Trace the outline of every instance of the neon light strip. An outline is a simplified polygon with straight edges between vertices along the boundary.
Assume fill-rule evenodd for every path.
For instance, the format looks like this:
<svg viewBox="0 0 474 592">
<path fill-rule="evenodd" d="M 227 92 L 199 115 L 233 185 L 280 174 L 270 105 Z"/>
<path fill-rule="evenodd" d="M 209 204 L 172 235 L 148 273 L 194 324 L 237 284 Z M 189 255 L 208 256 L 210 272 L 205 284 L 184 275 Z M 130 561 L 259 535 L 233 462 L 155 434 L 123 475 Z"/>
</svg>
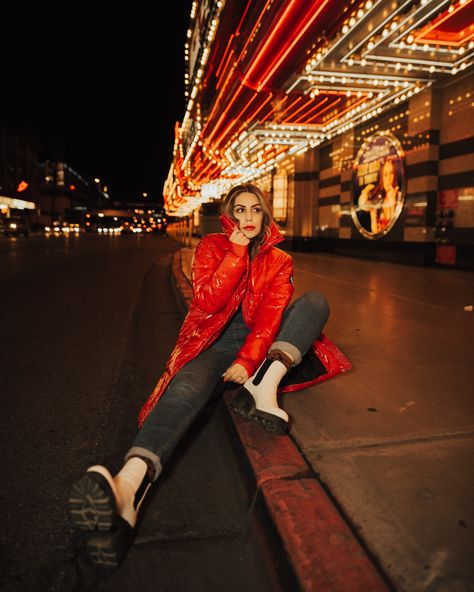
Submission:
<svg viewBox="0 0 474 592">
<path fill-rule="evenodd" d="M 321 57 L 321 59 L 314 65 L 317 66 L 331 53 L 349 36 L 353 33 L 353 28 L 347 33 L 342 35 L 328 50 L 325 55 Z M 370 14 L 374 12 L 374 10 L 385 0 L 379 0 L 378 2 L 374 2 L 373 6 L 364 15 L 360 20 L 358 24 L 361 24 L 364 19 Z M 411 0 L 407 0 L 405 4 L 410 4 Z M 344 57 L 341 59 L 344 60 Z"/>
<path fill-rule="evenodd" d="M 271 99 L 273 95 L 270 93 L 266 100 L 260 105 L 260 106 L 250 117 L 254 119 L 263 108 Z M 231 139 L 228 143 L 224 148 L 224 150 L 227 149 L 228 144 L 232 142 L 234 137 L 238 137 L 243 129 L 248 126 L 248 120 L 236 131 L 238 132 L 234 133 Z"/>
<path fill-rule="evenodd" d="M 309 99 L 308 101 L 297 110 L 289 115 L 288 114 L 288 119 L 294 119 L 296 115 L 300 112 L 305 109 L 308 111 L 300 117 L 303 117 L 303 119 L 307 116 L 308 116 L 310 112 L 314 110 L 314 103 L 313 99 Z M 298 122 L 294 121 L 292 122 L 295 124 Z M 318 104 L 324 103 L 324 101 L 320 101 L 322 102 Z M 330 99 L 325 99 L 328 100 Z"/>
<path fill-rule="evenodd" d="M 360 112 L 359 116 L 355 116 L 350 122 L 350 127 L 354 127 L 359 124 L 364 122 L 363 117 L 368 115 L 372 111 L 380 108 L 388 102 L 390 107 L 394 105 L 394 99 L 401 96 L 411 90 L 410 88 L 405 88 L 407 89 L 402 89 L 388 96 L 382 101 L 374 105 L 368 105 L 366 111 Z M 334 135 L 340 130 L 348 125 L 348 122 L 341 122 L 341 125 L 334 128 L 330 133 Z M 326 131 L 325 127 L 324 129 L 325 133 Z"/>
<path fill-rule="evenodd" d="M 256 99 L 258 95 L 256 92 L 252 97 L 247 103 L 241 110 L 239 114 L 234 118 L 224 130 L 221 134 L 214 142 L 215 146 L 219 145 L 220 142 L 223 136 L 227 134 L 227 133 L 241 118 L 243 114 L 255 99 Z"/>
<path fill-rule="evenodd" d="M 319 112 L 314 115 L 309 119 L 308 119 L 306 123 L 311 123 L 315 118 L 319 117 L 323 113 L 329 109 L 331 109 L 333 107 L 343 99 L 339 98 L 338 98 L 323 109 Z"/>
<path fill-rule="evenodd" d="M 419 27 L 421 22 L 426 20 L 441 9 L 444 5 L 449 4 L 451 0 L 438 0 L 437 6 L 428 13 L 419 18 L 416 23 L 415 21 L 406 27 L 409 27 L 397 36 L 393 41 L 394 44 L 404 37 L 414 30 Z M 408 23 L 421 11 L 423 7 L 419 6 L 416 10 L 414 16 L 408 16 L 404 21 L 400 23 L 400 28 L 404 25 Z"/>
<path fill-rule="evenodd" d="M 365 97 L 361 98 L 352 104 L 342 111 L 337 113 L 332 120 L 327 121 L 324 125 L 328 125 L 329 124 L 333 121 L 342 117 L 346 113 L 347 113 L 356 108 L 360 105 L 367 101 L 367 97 Z"/>
<path fill-rule="evenodd" d="M 221 114 L 217 122 L 214 126 L 212 131 L 206 139 L 206 145 L 209 145 L 212 138 L 215 134 L 221 122 L 224 118 L 230 109 L 239 97 L 242 87 L 240 87 L 232 99 L 229 103 L 226 108 Z M 210 117 L 207 122 L 210 123 Z"/>
<path fill-rule="evenodd" d="M 248 36 L 247 35 L 247 40 L 241 52 L 237 61 L 240 63 L 242 62 L 242 57 L 246 50 L 248 45 L 251 41 L 255 32 L 259 25 L 266 11 L 269 6 L 274 0 L 267 0 L 252 30 Z"/>
<path fill-rule="evenodd" d="M 252 64 L 250 68 L 246 73 L 242 83 L 246 84 L 248 79 L 261 61 L 265 55 L 268 46 L 274 38 L 277 33 L 282 26 L 287 16 L 292 10 L 297 1 L 298 0 L 290 0 L 290 1 L 283 13 L 280 17 L 279 20 L 268 37 L 263 46 L 260 50 L 258 56 L 254 58 Z"/>
<path fill-rule="evenodd" d="M 447 40 L 437 39 L 422 38 L 423 44 L 432 45 L 439 45 L 443 46 L 443 45 L 451 47 L 451 46 L 462 47 L 466 43 L 471 40 L 474 36 L 474 30 L 469 36 L 462 39 L 458 41 L 450 40 L 452 41 Z M 447 52 L 448 53 L 453 53 L 448 50 L 442 50 Z M 437 49 L 438 53 L 441 49 Z"/>
<path fill-rule="evenodd" d="M 228 74 L 224 80 L 224 83 L 218 95 L 215 99 L 213 108 L 207 119 L 207 121 L 202 131 L 203 136 L 211 122 L 213 116 L 219 105 L 219 101 L 231 79 L 233 73 L 236 68 L 236 65 L 241 63 L 242 57 L 244 52 L 264 14 L 268 6 L 273 0 L 267 0 L 267 1 L 260 14 L 250 34 L 247 38 L 245 45 Z M 243 21 L 243 16 L 235 33 L 236 37 L 240 35 L 239 30 Z M 243 15 L 244 17 L 251 3 L 251 0 L 249 0 Z M 214 126 L 214 133 L 216 129 L 216 126 Z M 222 117 L 222 115 L 218 122 L 219 123 Z M 236 99 L 237 95 L 233 98 Z M 240 89 L 237 92 L 238 95 Z"/>
<path fill-rule="evenodd" d="M 288 147 L 285 146 L 285 147 L 276 152 L 276 154 L 273 154 L 268 158 L 261 163 L 260 162 L 260 166 L 264 166 L 270 161 L 275 159 L 279 156 L 288 151 Z"/>
<path fill-rule="evenodd" d="M 318 84 L 320 85 L 315 86 L 310 89 L 306 89 L 305 94 L 311 93 L 313 89 L 319 90 L 321 95 L 348 96 L 346 91 L 350 91 L 354 95 L 358 93 L 367 93 L 371 92 L 380 93 L 386 90 L 389 87 L 359 86 L 355 86 L 347 85 L 343 87 L 333 86 L 329 86 L 322 84 Z M 397 86 L 393 82 L 391 86 Z M 337 91 L 334 89 L 338 89 Z"/>
<path fill-rule="evenodd" d="M 383 26 L 396 15 L 399 13 L 402 7 L 400 7 L 395 11 L 381 23 L 381 25 L 377 26 L 375 30 L 370 33 L 361 43 L 364 43 L 368 38 L 373 37 L 374 33 L 380 30 L 381 26 Z M 380 35 L 380 37 L 371 49 L 362 54 L 364 58 L 365 57 L 372 52 L 374 52 L 379 45 L 385 42 L 386 38 Z M 417 13 L 421 11 L 424 7 L 420 5 L 413 16 L 408 16 L 405 20 L 400 22 L 398 26 L 399 30 L 406 23 L 415 17 Z M 438 6 L 426 15 L 422 16 L 420 20 L 425 20 L 434 13 L 437 12 L 442 4 L 442 2 Z M 344 58 L 353 54 L 355 48 L 353 48 Z M 403 31 L 403 36 L 407 35 L 410 29 Z M 392 35 L 394 32 L 392 30 Z"/>
<path fill-rule="evenodd" d="M 264 119 L 261 120 L 261 123 L 265 122 L 266 119 L 274 112 L 275 112 L 278 107 L 288 99 L 288 95 L 285 95 L 283 99 L 272 109 L 268 112 Z"/>
<path fill-rule="evenodd" d="M 318 109 L 322 104 L 326 103 L 329 99 L 328 97 L 325 97 L 318 103 L 311 108 L 309 112 L 305 114 L 302 118 L 299 119 L 294 122 L 295 124 L 300 122 L 304 117 L 308 117 L 313 111 Z"/>
<path fill-rule="evenodd" d="M 415 41 L 423 38 L 423 36 L 437 28 L 440 25 L 447 20 L 452 18 L 455 14 L 461 10 L 465 9 L 473 0 L 466 0 L 463 5 L 459 4 L 450 12 L 446 11 L 444 15 L 440 15 L 440 17 L 437 21 L 436 19 L 429 25 L 425 28 L 421 30 L 419 36 L 415 37 Z"/>
<path fill-rule="evenodd" d="M 275 123 L 279 123 L 278 122 L 285 114 L 289 110 L 296 105 L 296 103 L 300 101 L 303 97 L 302 96 L 298 96 L 285 110 L 278 114 L 276 118 L 274 120 Z"/>
<path fill-rule="evenodd" d="M 293 117 L 303 109 L 307 108 L 311 103 L 311 98 L 308 102 L 307 97 L 300 96 L 296 101 L 295 100 L 291 106 L 293 108 L 300 99 L 304 99 L 304 101 L 303 105 L 300 105 L 298 109 L 297 109 L 291 113 L 287 113 L 286 117 Z M 278 121 L 282 119 L 284 114 L 289 110 L 285 109 L 274 121 L 274 123 L 278 123 Z"/>
<path fill-rule="evenodd" d="M 341 78 L 346 77 L 348 80 L 357 79 L 380 80 L 380 75 L 377 75 L 361 73 L 354 74 L 335 71 L 333 72 L 329 71 L 317 70 L 318 71 L 311 72 L 311 76 L 316 76 L 321 75 L 327 78 L 328 77 L 333 76 L 337 78 Z M 406 80 L 406 77 L 394 75 L 384 75 L 384 79 L 397 82 L 402 82 Z M 410 78 L 410 80 L 425 81 L 430 80 L 427 78 Z M 304 78 L 311 82 L 307 76 L 302 78 Z"/>
<path fill-rule="evenodd" d="M 330 0 L 323 0 L 319 7 L 303 27 L 303 28 L 298 34 L 290 45 L 286 48 L 284 52 L 277 60 L 275 64 L 269 72 L 265 75 L 264 80 L 259 82 L 258 89 L 259 91 L 265 85 L 274 73 L 276 69 L 280 66 L 281 62 L 286 58 L 288 54 L 299 41 L 303 35 L 307 32 L 308 28 L 312 25 L 314 21 Z"/>
<path fill-rule="evenodd" d="M 397 57 L 387 56 L 381 56 L 373 55 L 369 57 L 368 56 L 367 61 L 382 61 L 394 63 L 407 64 L 411 63 L 413 64 L 428 65 L 426 66 L 436 65 L 441 67 L 445 67 L 450 68 L 452 63 L 446 62 L 441 62 L 433 60 L 422 60 L 418 59 Z"/>
<path fill-rule="evenodd" d="M 217 67 L 216 74 L 216 78 L 219 78 L 221 69 L 225 70 L 224 66 L 224 62 L 226 65 L 230 55 L 235 51 L 232 47 L 232 41 L 234 37 L 234 33 L 232 33 L 227 44 L 226 50 L 225 51 L 218 68 Z M 229 51 L 229 56 L 227 56 L 227 55 Z"/>
</svg>

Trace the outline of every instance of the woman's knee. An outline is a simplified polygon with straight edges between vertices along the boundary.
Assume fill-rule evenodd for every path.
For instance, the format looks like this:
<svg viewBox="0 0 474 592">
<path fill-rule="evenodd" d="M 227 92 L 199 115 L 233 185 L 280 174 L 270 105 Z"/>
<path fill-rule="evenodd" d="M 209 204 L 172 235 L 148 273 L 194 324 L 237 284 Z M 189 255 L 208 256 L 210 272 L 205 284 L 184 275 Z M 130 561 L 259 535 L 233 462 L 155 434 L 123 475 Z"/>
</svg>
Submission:
<svg viewBox="0 0 474 592">
<path fill-rule="evenodd" d="M 317 291 L 307 291 L 301 298 L 307 307 L 311 309 L 319 318 L 327 319 L 329 317 L 330 309 L 328 301 L 325 296 L 321 293 Z"/>
<path fill-rule="evenodd" d="M 174 379 L 160 400 L 166 401 L 170 401 L 174 403 L 181 403 L 185 405 L 189 403 L 193 403 L 200 394 L 200 390 L 197 381 L 193 381 L 189 377 L 178 374 Z"/>
</svg>

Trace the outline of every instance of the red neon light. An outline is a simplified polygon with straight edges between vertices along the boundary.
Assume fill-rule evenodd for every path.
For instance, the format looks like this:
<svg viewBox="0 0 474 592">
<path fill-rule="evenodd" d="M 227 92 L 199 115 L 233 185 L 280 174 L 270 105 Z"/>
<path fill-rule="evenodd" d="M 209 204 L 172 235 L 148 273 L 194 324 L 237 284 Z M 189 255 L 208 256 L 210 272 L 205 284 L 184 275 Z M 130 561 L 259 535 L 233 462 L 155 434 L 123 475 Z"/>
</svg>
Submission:
<svg viewBox="0 0 474 592">
<path fill-rule="evenodd" d="M 281 16 L 277 24 L 273 28 L 271 33 L 267 39 L 263 46 L 259 52 L 258 56 L 254 59 L 251 67 L 247 72 L 243 81 L 243 84 L 246 84 L 252 73 L 254 71 L 265 56 L 267 49 L 268 48 L 280 29 L 283 25 L 287 17 L 294 8 L 298 1 L 299 0 L 291 0 L 287 7 Z"/>
<path fill-rule="evenodd" d="M 233 135 L 228 142 L 224 148 L 224 151 L 230 143 L 232 143 L 233 139 L 239 136 L 241 132 L 244 128 L 248 126 L 248 121 L 246 121 Z M 267 98 L 254 113 L 251 114 L 251 119 L 255 119 L 258 114 L 272 98 L 272 97 L 271 93 Z"/>
<path fill-rule="evenodd" d="M 266 116 L 261 120 L 261 123 L 265 122 L 268 117 L 280 107 L 280 105 L 284 103 L 289 97 L 289 95 L 285 95 L 281 101 L 272 109 L 268 112 Z"/>
<path fill-rule="evenodd" d="M 226 57 L 230 49 L 230 55 L 235 50 L 231 49 L 232 44 L 232 41 L 234 37 L 234 33 L 233 35 L 232 33 L 228 41 L 226 49 L 219 65 L 216 71 L 216 78 L 219 78 L 219 73 L 221 69 L 223 66 L 224 62 L 227 62 Z"/>
<path fill-rule="evenodd" d="M 264 79 L 259 81 L 258 88 L 259 89 L 265 86 L 265 85 L 272 76 L 277 68 L 281 65 L 282 61 L 286 58 L 288 54 L 299 41 L 303 35 L 307 32 L 308 28 L 312 25 L 314 21 L 329 1 L 330 0 L 323 0 L 319 7 L 317 9 L 312 15 L 310 19 L 305 23 L 300 31 L 296 37 L 294 37 L 293 41 L 273 63 L 270 70 L 264 75 Z"/>
<path fill-rule="evenodd" d="M 325 97 L 318 103 L 311 108 L 309 112 L 305 113 L 304 115 L 294 122 L 295 124 L 300 123 L 306 118 L 314 111 L 318 109 L 322 104 L 326 103 L 329 99 L 328 97 Z"/>
<path fill-rule="evenodd" d="M 291 120 L 292 119 L 299 113 L 303 110 L 311 106 L 312 102 L 312 100 L 308 100 L 310 101 L 307 101 L 298 109 L 290 115 L 288 116 Z"/>
<path fill-rule="evenodd" d="M 228 130 L 234 126 L 240 120 L 244 113 L 250 105 L 257 97 L 257 93 L 256 92 L 243 108 L 240 112 L 229 124 L 224 130 L 219 137 L 215 140 L 215 144 L 218 145 L 223 136 L 228 132 Z"/>
<path fill-rule="evenodd" d="M 471 5 L 474 0 L 467 0 L 462 4 L 458 2 L 457 6 L 452 5 L 453 11 L 448 9 L 442 12 L 435 20 L 425 27 L 421 28 L 415 35 L 415 42 L 420 43 L 459 46 L 470 40 L 474 35 L 474 9 Z M 445 25 L 441 30 L 441 24 Z"/>
<path fill-rule="evenodd" d="M 341 100 L 340 96 L 339 98 L 331 103 L 319 112 L 312 116 L 306 123 L 311 123 L 315 118 L 320 116 L 323 113 L 334 106 L 339 102 L 341 101 Z"/>
<path fill-rule="evenodd" d="M 18 185 L 17 188 L 17 192 L 21 192 L 27 189 L 28 185 L 28 183 L 27 182 L 22 180 Z"/>
<path fill-rule="evenodd" d="M 277 117 L 273 120 L 276 122 L 277 122 L 293 107 L 302 99 L 302 96 L 298 96 L 287 108 L 277 115 Z"/>
<path fill-rule="evenodd" d="M 210 134 L 207 138 L 206 145 L 210 145 L 209 144 L 212 138 L 216 133 L 221 122 L 227 113 L 236 101 L 240 94 L 241 88 L 237 91 L 232 99 L 226 108 L 221 114 L 217 122 L 214 126 L 214 128 Z"/>
<path fill-rule="evenodd" d="M 255 23 L 254 27 L 250 33 L 247 37 L 247 40 L 239 56 L 238 61 L 240 63 L 249 43 L 253 40 L 253 36 L 263 17 L 269 6 L 274 0 L 267 0 L 261 11 L 259 16 Z M 250 1 L 246 8 L 247 11 Z M 240 28 L 240 23 L 239 26 Z"/>
<path fill-rule="evenodd" d="M 222 71 L 224 74 L 227 70 L 227 67 L 230 60 L 231 60 L 234 53 L 234 49 L 232 48 L 227 57 L 227 59 L 223 67 Z M 223 80 L 225 80 L 226 79 L 219 80 L 219 74 L 216 73 L 216 77 L 218 78 L 216 85 L 216 89 L 218 89 Z"/>
</svg>

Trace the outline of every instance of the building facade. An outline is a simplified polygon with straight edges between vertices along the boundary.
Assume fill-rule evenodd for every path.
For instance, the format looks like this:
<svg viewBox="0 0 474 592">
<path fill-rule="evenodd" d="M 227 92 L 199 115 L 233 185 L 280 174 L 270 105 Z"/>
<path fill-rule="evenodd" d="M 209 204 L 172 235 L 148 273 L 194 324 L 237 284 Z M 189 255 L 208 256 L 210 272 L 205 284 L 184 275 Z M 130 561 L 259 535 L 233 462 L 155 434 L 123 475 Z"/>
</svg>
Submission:
<svg viewBox="0 0 474 592">
<path fill-rule="evenodd" d="M 185 51 L 187 108 L 182 121 L 176 125 L 174 156 L 164 188 L 165 205 L 169 214 L 186 217 L 207 201 L 219 199 L 233 183 L 251 181 L 260 184 L 272 202 L 277 222 L 293 249 L 322 250 L 348 255 L 428 265 L 434 264 L 472 269 L 474 245 L 473 71 L 474 43 L 474 2 L 469 0 L 367 1 L 338 2 L 330 0 L 217 1 L 194 1 Z"/>
</svg>

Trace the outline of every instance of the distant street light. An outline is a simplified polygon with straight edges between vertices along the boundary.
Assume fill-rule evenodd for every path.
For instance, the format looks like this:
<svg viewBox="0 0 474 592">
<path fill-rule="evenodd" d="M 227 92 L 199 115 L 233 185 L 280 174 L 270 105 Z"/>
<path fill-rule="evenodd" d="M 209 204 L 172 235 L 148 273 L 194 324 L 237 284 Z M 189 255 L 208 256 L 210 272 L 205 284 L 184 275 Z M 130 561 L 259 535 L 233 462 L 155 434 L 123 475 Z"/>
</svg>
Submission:
<svg viewBox="0 0 474 592">
<path fill-rule="evenodd" d="M 99 195 L 98 202 L 98 209 L 100 210 L 102 206 L 102 192 L 100 184 L 100 179 L 96 177 L 95 179 L 94 177 L 94 181 L 97 185 Z"/>
<path fill-rule="evenodd" d="M 145 192 L 142 193 L 142 194 L 144 198 L 147 198 L 148 196 L 149 195 Z"/>
</svg>

